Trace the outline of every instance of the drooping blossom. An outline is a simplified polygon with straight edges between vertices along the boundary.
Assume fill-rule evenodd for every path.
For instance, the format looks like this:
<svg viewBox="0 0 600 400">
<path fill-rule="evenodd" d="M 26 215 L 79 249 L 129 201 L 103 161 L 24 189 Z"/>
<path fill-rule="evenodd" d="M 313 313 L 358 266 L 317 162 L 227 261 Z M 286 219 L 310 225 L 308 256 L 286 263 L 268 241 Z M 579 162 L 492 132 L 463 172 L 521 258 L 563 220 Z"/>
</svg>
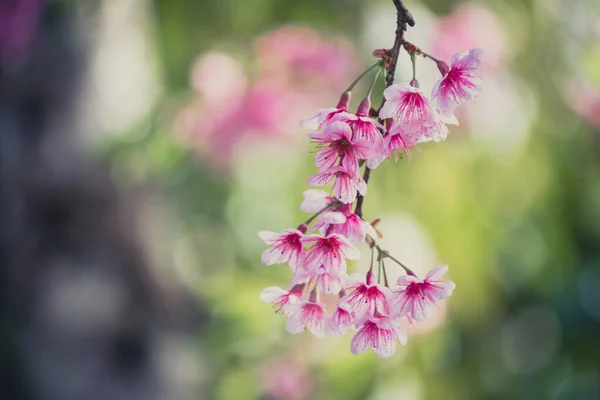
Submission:
<svg viewBox="0 0 600 400">
<path fill-rule="evenodd" d="M 328 321 L 327 330 L 328 334 L 332 336 L 340 336 L 347 332 L 347 331 L 352 325 L 352 314 L 348 311 L 340 307 L 336 307 L 336 309 Z"/>
<path fill-rule="evenodd" d="M 318 289 L 322 292 L 328 294 L 338 294 L 342 288 L 342 280 L 340 272 L 342 272 L 331 268 L 325 268 L 325 266 L 320 266 L 315 272 L 316 277 L 315 282 Z"/>
<path fill-rule="evenodd" d="M 320 173 L 313 175 L 308 181 L 308 185 L 313 186 L 325 186 L 333 181 L 332 191 L 336 198 L 343 203 L 351 203 L 357 198 L 357 192 L 365 196 L 367 187 L 365 182 L 359 175 L 358 165 L 352 160 L 348 161 L 344 159 L 341 165 L 332 167 Z"/>
<path fill-rule="evenodd" d="M 372 237 L 376 237 L 376 233 L 371 225 L 353 212 L 352 204 L 341 204 L 338 210 L 324 213 L 319 217 L 318 221 L 313 227 L 320 230 L 325 233 L 337 233 L 349 239 L 350 242 L 355 244 L 362 243 L 368 235 Z"/>
<path fill-rule="evenodd" d="M 304 256 L 305 252 L 301 241 L 305 235 L 297 229 L 287 229 L 280 233 L 265 231 L 258 232 L 259 237 L 266 243 L 273 247 L 264 251 L 262 255 L 262 262 L 266 265 L 271 265 L 281 263 L 288 263 L 294 270 L 298 265 Z"/>
<path fill-rule="evenodd" d="M 300 209 L 305 212 L 317 212 L 321 210 L 331 203 L 335 198 L 326 192 L 316 189 L 308 189 L 303 192 L 304 199 L 300 206 Z"/>
<path fill-rule="evenodd" d="M 426 318 L 437 302 L 450 296 L 455 287 L 454 282 L 440 280 L 447 271 L 449 266 L 441 265 L 428 272 L 424 279 L 417 278 L 416 276 L 406 275 L 399 277 L 397 284 L 401 287 L 393 291 L 394 308 L 399 316 L 405 316 L 412 320 L 420 321 Z"/>
<path fill-rule="evenodd" d="M 437 102 L 438 107 L 442 116 L 446 118 L 451 118 L 456 108 L 463 103 L 473 100 L 480 89 L 481 79 L 473 75 L 474 71 L 480 66 L 483 55 L 482 49 L 474 49 L 461 52 L 453 56 L 450 67 L 442 62 L 437 64 L 443 76 L 437 81 L 432 91 L 432 99 Z"/>
<path fill-rule="evenodd" d="M 352 115 L 348 110 L 351 96 L 351 92 L 344 92 L 335 108 L 330 108 L 317 110 L 314 114 L 306 118 L 302 119 L 300 125 L 303 127 L 311 129 L 316 129 L 320 130 L 326 127 L 330 124 L 336 121 L 347 122 Z"/>
<path fill-rule="evenodd" d="M 260 300 L 267 303 L 271 303 L 277 312 L 282 312 L 286 315 L 288 315 L 287 307 L 290 305 L 300 304 L 302 300 L 302 293 L 304 288 L 303 284 L 295 285 L 289 292 L 279 287 L 268 287 L 263 290 L 260 295 Z"/>
<path fill-rule="evenodd" d="M 359 329 L 354 336 L 351 342 L 351 352 L 356 355 L 363 353 L 369 348 L 373 348 L 376 354 L 381 358 L 388 358 L 395 354 L 396 348 L 396 341 L 406 345 L 407 339 L 406 333 L 400 328 L 398 320 L 384 316 L 378 316 L 376 317 L 370 317 Z"/>
<path fill-rule="evenodd" d="M 410 156 L 412 152 L 412 148 L 416 147 L 420 137 L 414 132 L 405 132 L 403 124 L 394 124 L 390 129 L 388 135 L 384 138 L 387 157 L 394 155 L 396 160 L 397 160 L 401 152 L 405 152 Z"/>
<path fill-rule="evenodd" d="M 351 259 L 355 260 L 360 258 L 360 253 L 356 247 L 350 243 L 348 239 L 338 234 L 331 234 L 324 236 L 310 234 L 312 235 L 305 235 L 302 239 L 302 243 L 307 246 L 312 246 L 307 252 L 304 258 L 304 267 L 306 271 L 311 272 L 322 266 L 327 270 L 341 274 L 345 273 L 346 269 L 346 259 Z"/>
<path fill-rule="evenodd" d="M 418 142 L 434 141 L 438 142 L 446 139 L 448 133 L 448 129 L 443 119 L 423 94 L 418 87 L 408 84 L 396 84 L 385 89 L 384 94 L 386 101 L 379 113 L 380 118 L 393 118 L 396 124 L 401 124 L 403 129 L 407 134 L 416 136 Z"/>
<path fill-rule="evenodd" d="M 357 163 L 359 159 L 366 159 L 370 157 L 371 151 L 371 144 L 367 140 L 361 139 L 354 139 L 352 130 L 349 125 L 343 122 L 337 121 L 327 126 L 323 132 L 316 132 L 308 135 L 322 146 L 325 146 L 317 154 L 315 158 L 315 164 L 319 170 L 325 171 L 337 165 L 339 160 L 342 158 L 349 163 Z"/>
<path fill-rule="evenodd" d="M 291 281 L 291 285 L 305 284 L 309 286 L 314 286 L 323 293 L 335 295 L 339 293 L 342 288 L 342 276 L 345 276 L 345 268 L 330 267 L 326 268 L 323 264 L 315 269 L 307 270 L 308 269 L 299 268 L 295 273 Z"/>
<path fill-rule="evenodd" d="M 352 274 L 346 278 L 343 286 L 345 291 L 352 291 L 347 295 L 339 300 L 338 306 L 352 313 L 356 322 L 360 321 L 364 318 L 372 317 L 376 315 L 383 315 L 390 316 L 391 310 L 389 300 L 392 294 L 389 288 L 379 285 L 374 281 L 372 272 L 370 270 L 365 277 L 359 274 Z"/>
<path fill-rule="evenodd" d="M 367 159 L 367 166 L 372 169 L 376 168 L 382 160 L 381 153 L 385 150 L 382 132 L 385 132 L 385 128 L 380 123 L 369 117 L 369 112 L 371 107 L 370 96 L 367 96 L 360 104 L 357 110 L 356 114 L 349 116 L 347 123 L 352 128 L 353 138 L 355 140 L 366 140 L 370 145 L 370 151 L 369 156 Z"/>
<path fill-rule="evenodd" d="M 289 305 L 286 310 L 289 314 L 286 326 L 287 331 L 293 334 L 301 333 L 305 329 L 311 332 L 315 336 L 320 338 L 324 336 L 326 329 L 327 315 L 324 307 L 314 299 L 302 302 L 301 304 Z"/>
</svg>

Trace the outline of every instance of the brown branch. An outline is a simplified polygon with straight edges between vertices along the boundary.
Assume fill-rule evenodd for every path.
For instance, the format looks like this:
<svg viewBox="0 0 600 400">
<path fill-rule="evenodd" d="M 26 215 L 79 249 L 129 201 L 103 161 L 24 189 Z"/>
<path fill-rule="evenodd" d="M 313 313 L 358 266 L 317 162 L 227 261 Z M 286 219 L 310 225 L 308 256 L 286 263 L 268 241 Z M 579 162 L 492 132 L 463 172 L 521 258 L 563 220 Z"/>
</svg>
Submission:
<svg viewBox="0 0 600 400">
<path fill-rule="evenodd" d="M 397 10 L 397 25 L 395 35 L 395 39 L 393 47 L 389 51 L 390 60 L 388 69 L 385 80 L 386 80 L 386 88 L 392 85 L 394 81 L 397 63 L 401 47 L 405 40 L 404 37 L 404 33 L 407 29 L 407 25 L 413 27 L 415 23 L 414 19 L 401 0 L 392 0 Z M 362 218 L 363 216 L 363 210 L 364 196 L 359 194 L 357 200 L 355 210 L 355 214 Z M 363 179 L 367 185 L 370 177 L 371 169 L 367 166 L 365 166 L 363 177 Z M 381 105 L 382 107 L 385 102 L 385 97 Z M 383 124 L 385 121 L 379 121 Z"/>
</svg>

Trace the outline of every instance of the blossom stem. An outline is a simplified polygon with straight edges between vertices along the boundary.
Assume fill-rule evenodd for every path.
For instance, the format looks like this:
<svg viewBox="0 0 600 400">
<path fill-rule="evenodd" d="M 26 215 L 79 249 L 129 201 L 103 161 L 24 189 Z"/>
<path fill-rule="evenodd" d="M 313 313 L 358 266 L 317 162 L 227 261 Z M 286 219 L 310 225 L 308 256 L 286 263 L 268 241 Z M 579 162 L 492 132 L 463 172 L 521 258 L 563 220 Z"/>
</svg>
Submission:
<svg viewBox="0 0 600 400">
<path fill-rule="evenodd" d="M 384 285 L 387 287 L 389 287 L 389 284 L 386 271 L 385 265 L 383 259 L 382 257 L 381 262 L 383 272 L 384 280 Z"/>
<path fill-rule="evenodd" d="M 407 29 L 407 25 L 413 27 L 415 22 L 411 14 L 403 4 L 402 0 L 392 0 L 396 8 L 397 14 L 397 22 L 394 45 L 388 52 L 390 57 L 389 65 L 386 76 L 386 88 L 392 86 L 394 81 L 397 63 L 401 47 L 405 40 L 404 37 L 404 33 Z M 364 196 L 359 194 L 357 200 L 354 213 L 362 218 L 363 212 L 362 208 L 364 201 Z M 363 175 L 363 179 L 367 185 L 370 177 L 371 169 L 367 166 L 364 171 Z M 379 111 L 385 102 L 385 97 L 382 102 Z M 385 123 L 380 118 L 379 123 Z"/>
<path fill-rule="evenodd" d="M 368 68 L 355 79 L 345 91 L 346 92 L 350 92 L 361 79 L 373 69 L 376 67 L 381 65 L 381 60 L 379 60 Z"/>
<path fill-rule="evenodd" d="M 316 218 L 321 214 L 327 210 L 339 204 L 339 202 L 338 200 L 334 200 L 323 208 L 315 213 L 303 223 L 303 225 L 307 225 L 309 224 Z"/>
<path fill-rule="evenodd" d="M 413 81 L 416 81 L 416 61 L 415 52 L 412 52 L 410 55 L 412 67 L 412 77 Z"/>
<path fill-rule="evenodd" d="M 437 63 L 441 61 L 440 60 L 434 57 L 429 54 L 426 53 L 421 50 L 418 50 L 417 52 L 418 54 L 430 59 Z"/>
<path fill-rule="evenodd" d="M 389 258 L 396 263 L 402 267 L 408 275 L 416 276 L 416 274 L 402 263 L 394 257 L 390 255 L 387 251 L 383 250 L 377 245 L 376 244 L 376 248 L 380 251 L 384 252 L 384 258 Z"/>
<path fill-rule="evenodd" d="M 381 280 L 382 273 L 382 269 L 383 259 L 382 258 L 378 256 L 378 284 L 380 284 Z"/>
<path fill-rule="evenodd" d="M 379 68 L 370 86 L 367 94 L 366 97 L 368 97 L 370 96 L 375 85 L 379 77 L 379 76 L 383 69 L 381 68 Z"/>
</svg>

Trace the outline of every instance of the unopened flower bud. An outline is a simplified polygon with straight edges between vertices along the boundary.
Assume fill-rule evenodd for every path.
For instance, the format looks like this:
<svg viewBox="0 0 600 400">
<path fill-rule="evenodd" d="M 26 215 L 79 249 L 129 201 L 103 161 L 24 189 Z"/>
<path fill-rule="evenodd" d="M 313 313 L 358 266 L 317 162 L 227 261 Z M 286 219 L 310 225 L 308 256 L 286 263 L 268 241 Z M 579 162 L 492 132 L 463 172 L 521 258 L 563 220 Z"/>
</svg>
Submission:
<svg viewBox="0 0 600 400">
<path fill-rule="evenodd" d="M 304 234 L 307 232 L 308 226 L 306 223 L 302 223 L 304 224 L 299 225 L 297 229 Z"/>
<path fill-rule="evenodd" d="M 442 76 L 444 76 L 448 73 L 450 69 L 448 65 L 448 64 L 443 61 L 439 60 L 441 61 L 437 61 L 437 66 Z"/>
<path fill-rule="evenodd" d="M 336 108 L 341 109 L 347 110 L 349 106 L 351 97 L 351 93 L 352 92 L 348 91 L 342 94 Z"/>
<path fill-rule="evenodd" d="M 377 58 L 380 58 L 389 57 L 389 50 L 387 49 L 377 49 L 373 51 L 372 55 Z"/>
<path fill-rule="evenodd" d="M 362 116 L 368 116 L 371 105 L 370 96 L 366 96 L 360 103 L 356 114 Z"/>
<path fill-rule="evenodd" d="M 419 88 L 419 83 L 416 79 L 412 79 L 410 82 L 410 86 L 417 88 Z"/>
</svg>

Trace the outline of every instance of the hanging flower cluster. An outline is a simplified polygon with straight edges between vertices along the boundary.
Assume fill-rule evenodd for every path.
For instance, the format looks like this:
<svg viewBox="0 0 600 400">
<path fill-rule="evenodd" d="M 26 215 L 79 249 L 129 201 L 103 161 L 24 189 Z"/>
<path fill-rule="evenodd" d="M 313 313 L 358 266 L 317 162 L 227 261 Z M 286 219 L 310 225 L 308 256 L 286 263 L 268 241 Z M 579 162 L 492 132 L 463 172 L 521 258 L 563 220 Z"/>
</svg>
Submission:
<svg viewBox="0 0 600 400">
<path fill-rule="evenodd" d="M 287 229 L 280 233 L 261 231 L 258 236 L 271 247 L 262 254 L 262 262 L 266 265 L 287 263 L 293 274 L 290 290 L 273 287 L 266 288 L 260 295 L 261 300 L 271 304 L 287 318 L 286 329 L 294 335 L 306 330 L 317 337 L 342 335 L 349 330 L 355 331 L 350 347 L 353 354 L 359 354 L 372 347 L 379 357 L 389 357 L 395 353 L 397 341 L 405 345 L 407 338 L 402 326 L 426 319 L 438 302 L 453 294 L 454 282 L 441 280 L 449 267 L 445 266 L 434 267 L 424 278 L 419 278 L 408 268 L 378 245 L 379 232 L 362 218 L 362 203 L 366 194 L 369 172 L 392 155 L 409 154 L 418 143 L 445 140 L 448 134 L 447 123 L 457 123 L 453 113 L 459 105 L 474 99 L 480 87 L 480 79 L 472 75 L 481 63 L 482 53 L 479 48 L 454 55 L 449 65 L 430 56 L 408 42 L 404 42 L 404 48 L 411 56 L 413 64 L 413 79 L 407 84 L 389 84 L 384 92 L 385 102 L 378 112 L 371 109 L 370 94 L 380 72 L 390 67 L 388 50 L 378 50 L 373 53 L 381 59 L 360 76 L 342 95 L 336 107 L 319 111 L 303 122 L 305 126 L 313 123 L 317 130 L 308 135 L 320 147 L 314 159 L 318 172 L 308 179 L 308 186 L 332 186 L 329 192 L 316 189 L 306 189 L 300 209 L 313 215 L 295 229 Z M 436 63 L 442 75 L 429 98 L 423 94 L 414 75 L 415 56 L 428 57 Z M 349 112 L 350 94 L 355 84 L 373 68 L 379 69 L 371 87 L 355 113 Z M 361 252 L 354 246 L 365 241 L 371 249 L 371 265 L 366 275 L 347 273 L 347 260 L 357 260 Z M 388 282 L 385 262 L 389 258 L 407 272 L 394 283 Z M 335 309 L 327 310 L 323 300 L 324 296 L 338 296 Z M 360 176 L 363 165 L 366 173 Z"/>
</svg>

